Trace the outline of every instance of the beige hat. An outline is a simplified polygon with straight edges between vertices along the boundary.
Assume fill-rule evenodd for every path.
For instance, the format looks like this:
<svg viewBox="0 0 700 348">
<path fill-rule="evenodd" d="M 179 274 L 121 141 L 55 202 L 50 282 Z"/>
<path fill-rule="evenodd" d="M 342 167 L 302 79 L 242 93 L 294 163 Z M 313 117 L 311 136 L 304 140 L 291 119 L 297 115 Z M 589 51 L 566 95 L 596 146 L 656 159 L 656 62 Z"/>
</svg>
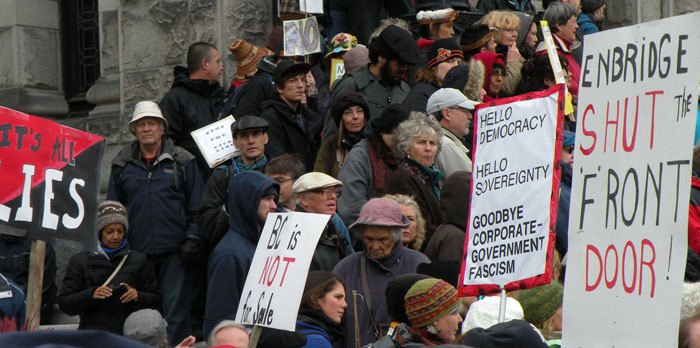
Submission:
<svg viewBox="0 0 700 348">
<path fill-rule="evenodd" d="M 338 186 L 342 186 L 342 182 L 324 173 L 318 172 L 311 172 L 303 175 L 297 179 L 294 183 L 292 188 L 294 193 L 300 193 L 325 188 Z"/>
<path fill-rule="evenodd" d="M 158 105 L 151 101 L 141 101 L 136 104 L 133 112 L 131 121 L 129 123 L 130 132 L 135 133 L 134 124 L 137 121 L 143 118 L 148 117 L 158 118 L 158 119 L 162 120 L 166 132 L 168 128 L 168 122 L 163 116 L 161 111 Z"/>
</svg>

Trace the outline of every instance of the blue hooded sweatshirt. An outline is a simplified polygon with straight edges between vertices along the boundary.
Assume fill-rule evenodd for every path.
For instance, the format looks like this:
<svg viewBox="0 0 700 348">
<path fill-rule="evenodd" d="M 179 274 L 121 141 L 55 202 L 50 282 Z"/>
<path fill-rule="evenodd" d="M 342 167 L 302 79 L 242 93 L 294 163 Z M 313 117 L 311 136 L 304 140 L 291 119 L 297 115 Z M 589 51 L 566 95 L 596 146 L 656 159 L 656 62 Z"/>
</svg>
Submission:
<svg viewBox="0 0 700 348">
<path fill-rule="evenodd" d="M 229 229 L 210 255 L 208 267 L 208 282 L 207 297 L 203 330 L 204 337 L 208 337 L 212 329 L 222 320 L 234 320 L 239 302 L 262 229 L 258 224 L 257 214 L 259 203 L 268 190 L 273 186 L 279 193 L 279 184 L 270 178 L 256 171 L 245 171 L 231 178 L 228 189 Z"/>
</svg>

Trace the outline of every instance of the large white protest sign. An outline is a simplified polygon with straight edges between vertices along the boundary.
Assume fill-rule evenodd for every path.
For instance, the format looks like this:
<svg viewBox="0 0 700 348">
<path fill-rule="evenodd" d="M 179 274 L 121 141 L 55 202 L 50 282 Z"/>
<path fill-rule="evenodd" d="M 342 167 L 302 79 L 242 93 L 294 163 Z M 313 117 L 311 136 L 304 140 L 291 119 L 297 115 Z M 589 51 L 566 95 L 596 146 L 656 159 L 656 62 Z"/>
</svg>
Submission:
<svg viewBox="0 0 700 348">
<path fill-rule="evenodd" d="M 285 56 L 300 56 L 320 52 L 321 46 L 321 39 L 317 21 L 315 17 L 309 17 L 304 19 L 285 21 L 283 22 L 284 34 L 284 43 L 283 47 Z"/>
<path fill-rule="evenodd" d="M 603 32 L 586 37 L 581 73 L 578 116 L 569 224 L 569 241 L 564 299 L 563 342 L 565 347 L 677 347 L 680 302 L 687 247 L 687 226 L 693 138 L 695 123 L 700 54 L 700 12 L 686 15 Z"/>
<path fill-rule="evenodd" d="M 558 150 L 561 140 L 557 136 L 561 118 L 560 104 L 563 99 L 563 85 L 558 85 L 550 90 L 504 100 L 478 109 L 474 120 L 476 124 L 471 203 L 460 290 L 463 295 L 485 294 L 498 291 L 510 283 L 531 279 L 527 286 L 534 286 L 547 282 L 551 268 L 547 268 L 547 261 L 553 247 L 551 235 L 553 223 L 556 219 L 556 191 L 558 187 L 557 161 L 560 156 Z"/>
<path fill-rule="evenodd" d="M 191 132 L 191 134 L 208 165 L 213 168 L 234 156 L 237 150 L 233 143 L 231 129 L 231 125 L 236 121 L 232 115 Z"/>
<path fill-rule="evenodd" d="M 310 264 L 319 238 L 331 215 L 294 212 L 268 214 L 246 281 L 236 315 L 237 321 L 242 324 L 268 327 L 291 331 L 295 330 L 297 314 Z"/>
</svg>

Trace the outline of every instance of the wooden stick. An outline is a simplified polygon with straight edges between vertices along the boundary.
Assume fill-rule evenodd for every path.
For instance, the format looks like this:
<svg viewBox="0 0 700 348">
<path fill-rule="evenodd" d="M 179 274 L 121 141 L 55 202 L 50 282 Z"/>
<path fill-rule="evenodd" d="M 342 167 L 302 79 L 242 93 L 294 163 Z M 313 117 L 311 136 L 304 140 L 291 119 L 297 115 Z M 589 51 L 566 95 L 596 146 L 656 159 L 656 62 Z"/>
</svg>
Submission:
<svg viewBox="0 0 700 348">
<path fill-rule="evenodd" d="M 251 333 L 249 341 L 248 348 L 254 348 L 256 347 L 259 340 L 262 329 L 262 327 L 255 325 Z"/>
<path fill-rule="evenodd" d="M 27 292 L 27 305 L 25 325 L 27 331 L 35 331 L 39 328 L 40 322 L 40 317 L 43 283 L 44 263 L 46 242 L 39 240 L 32 240 L 31 246 Z"/>
</svg>

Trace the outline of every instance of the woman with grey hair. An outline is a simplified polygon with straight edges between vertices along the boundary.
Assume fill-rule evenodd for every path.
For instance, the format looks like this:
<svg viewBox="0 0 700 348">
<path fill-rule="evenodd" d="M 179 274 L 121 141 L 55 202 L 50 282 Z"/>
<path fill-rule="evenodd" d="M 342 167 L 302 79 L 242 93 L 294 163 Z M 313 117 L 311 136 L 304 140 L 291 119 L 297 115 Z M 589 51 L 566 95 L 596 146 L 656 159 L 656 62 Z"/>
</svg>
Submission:
<svg viewBox="0 0 700 348">
<path fill-rule="evenodd" d="M 556 2 L 549 5 L 544 15 L 544 19 L 548 22 L 557 51 L 567 62 L 571 79 L 571 85 L 569 90 L 574 96 L 578 96 L 579 80 L 581 69 L 572 52 L 576 48 L 580 46 L 580 42 L 576 40 L 576 35 L 578 27 L 577 20 L 577 9 L 566 3 L 560 2 Z M 536 49 L 536 55 L 547 55 L 546 43 L 541 42 Z"/>
<path fill-rule="evenodd" d="M 442 222 L 442 216 L 440 202 L 441 189 L 444 178 L 444 174 L 436 168 L 434 164 L 441 147 L 442 128 L 435 118 L 419 112 L 413 112 L 408 119 L 399 125 L 395 132 L 398 151 L 405 157 L 402 165 L 388 177 L 385 193 L 390 194 L 401 194 L 413 196 L 420 207 L 421 214 L 426 223 L 426 244 L 437 228 Z"/>
</svg>

